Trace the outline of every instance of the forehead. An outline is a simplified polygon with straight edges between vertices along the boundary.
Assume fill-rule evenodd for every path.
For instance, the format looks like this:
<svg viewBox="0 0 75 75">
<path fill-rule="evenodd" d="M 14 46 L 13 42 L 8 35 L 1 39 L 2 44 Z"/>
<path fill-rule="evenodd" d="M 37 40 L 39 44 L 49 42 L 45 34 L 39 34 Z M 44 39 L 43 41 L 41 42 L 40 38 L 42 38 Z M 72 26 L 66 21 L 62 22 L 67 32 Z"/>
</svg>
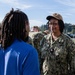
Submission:
<svg viewBox="0 0 75 75">
<path fill-rule="evenodd" d="M 48 21 L 50 22 L 58 22 L 58 20 L 53 18 Z"/>
</svg>

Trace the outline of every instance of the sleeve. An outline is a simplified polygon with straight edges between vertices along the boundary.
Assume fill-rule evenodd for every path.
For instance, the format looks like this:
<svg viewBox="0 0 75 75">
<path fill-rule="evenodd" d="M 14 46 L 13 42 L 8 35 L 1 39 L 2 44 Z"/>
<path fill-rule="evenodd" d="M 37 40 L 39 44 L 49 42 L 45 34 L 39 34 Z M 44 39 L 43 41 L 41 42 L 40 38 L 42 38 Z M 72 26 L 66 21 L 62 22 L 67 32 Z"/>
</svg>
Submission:
<svg viewBox="0 0 75 75">
<path fill-rule="evenodd" d="M 40 47 L 41 45 L 41 50 L 40 48 L 41 52 L 41 61 L 40 59 L 41 67 L 40 65 L 41 69 L 41 74 L 43 74 L 47 72 L 48 68 L 48 66 L 46 65 L 48 65 L 46 61 L 45 62 L 47 55 L 48 57 L 48 51 L 49 45 L 45 37 L 41 40 Z M 43 67 L 46 67 L 44 71 Z"/>
<path fill-rule="evenodd" d="M 47 55 L 49 47 L 49 42 L 48 44 L 47 40 L 45 36 L 41 41 L 40 45 L 41 47 L 41 58 L 44 59 L 45 59 L 45 58 Z"/>
<path fill-rule="evenodd" d="M 31 50 L 27 57 L 28 58 L 24 58 L 26 59 L 23 64 L 23 75 L 40 75 L 40 72 L 39 63 L 37 51 L 33 48 L 33 50 Z"/>
<path fill-rule="evenodd" d="M 68 55 L 68 63 L 69 61 L 68 69 L 71 75 L 75 75 L 75 44 L 70 38 L 67 42 Z"/>
</svg>

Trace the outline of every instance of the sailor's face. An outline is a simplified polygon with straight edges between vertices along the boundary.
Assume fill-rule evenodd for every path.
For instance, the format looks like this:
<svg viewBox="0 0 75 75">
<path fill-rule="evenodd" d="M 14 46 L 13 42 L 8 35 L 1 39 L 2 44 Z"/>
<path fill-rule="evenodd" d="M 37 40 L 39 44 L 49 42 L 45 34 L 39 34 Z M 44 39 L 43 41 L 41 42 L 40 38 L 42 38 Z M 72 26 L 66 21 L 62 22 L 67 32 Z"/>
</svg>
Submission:
<svg viewBox="0 0 75 75">
<path fill-rule="evenodd" d="M 49 28 L 53 33 L 60 32 L 59 27 L 58 20 L 56 19 L 51 19 L 49 22 Z"/>
</svg>

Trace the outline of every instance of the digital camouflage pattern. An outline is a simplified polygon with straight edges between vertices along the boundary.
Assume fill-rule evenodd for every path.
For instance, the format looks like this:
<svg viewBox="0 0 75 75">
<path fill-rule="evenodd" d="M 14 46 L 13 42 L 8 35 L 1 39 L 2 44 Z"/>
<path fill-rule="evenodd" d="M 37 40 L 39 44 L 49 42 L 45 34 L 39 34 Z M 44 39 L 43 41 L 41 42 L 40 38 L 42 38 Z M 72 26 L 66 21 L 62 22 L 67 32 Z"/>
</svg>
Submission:
<svg viewBox="0 0 75 75">
<path fill-rule="evenodd" d="M 52 49 L 51 46 L 51 35 L 50 34 L 46 36 L 45 36 L 41 42 L 42 42 L 41 45 L 41 59 L 44 59 L 42 66 L 43 70 L 43 75 L 75 75 L 75 45 L 73 41 L 72 42 L 71 38 L 64 34 L 60 34 L 62 35 L 55 41 L 52 40 Z"/>
<path fill-rule="evenodd" d="M 40 39 L 41 41 L 44 36 L 44 34 L 42 33 L 38 33 L 34 35 L 33 38 L 34 47 L 37 49 L 39 54 L 41 53 L 39 53 L 40 51 Z"/>
<path fill-rule="evenodd" d="M 29 35 L 28 39 L 27 43 L 28 43 L 33 46 L 33 42 L 31 37 Z"/>
<path fill-rule="evenodd" d="M 39 58 L 40 68 L 40 72 L 41 70 L 41 65 L 40 58 L 41 60 L 40 56 L 41 58 L 41 53 L 40 46 L 41 48 L 40 43 L 40 39 L 41 41 L 44 36 L 45 35 L 41 32 L 31 32 L 30 35 L 32 38 L 34 46 L 37 50 Z"/>
</svg>

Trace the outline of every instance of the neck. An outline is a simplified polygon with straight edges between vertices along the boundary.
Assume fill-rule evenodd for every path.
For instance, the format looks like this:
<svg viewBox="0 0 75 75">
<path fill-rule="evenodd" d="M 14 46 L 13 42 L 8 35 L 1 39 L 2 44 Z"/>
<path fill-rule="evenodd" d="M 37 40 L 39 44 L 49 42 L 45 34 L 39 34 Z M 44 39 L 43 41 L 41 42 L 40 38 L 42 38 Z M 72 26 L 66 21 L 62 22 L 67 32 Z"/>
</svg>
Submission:
<svg viewBox="0 0 75 75">
<path fill-rule="evenodd" d="M 61 34 L 60 32 L 58 33 L 52 33 L 52 36 L 54 40 L 57 40 L 58 38 Z"/>
</svg>

